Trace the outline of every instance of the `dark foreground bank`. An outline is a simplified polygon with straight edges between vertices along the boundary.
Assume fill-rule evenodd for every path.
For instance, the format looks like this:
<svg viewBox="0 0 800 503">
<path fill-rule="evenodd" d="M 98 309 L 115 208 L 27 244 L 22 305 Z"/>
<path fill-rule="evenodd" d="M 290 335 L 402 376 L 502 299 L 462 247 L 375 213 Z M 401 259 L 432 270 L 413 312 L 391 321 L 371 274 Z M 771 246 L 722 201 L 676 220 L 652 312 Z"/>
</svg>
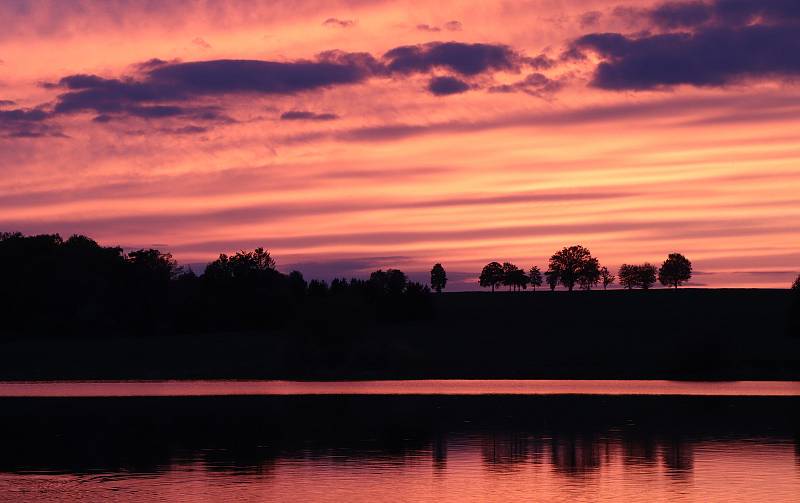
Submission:
<svg viewBox="0 0 800 503">
<path fill-rule="evenodd" d="M 132 335 L 92 337 L 61 335 L 4 337 L 0 343 L 0 379 L 141 379 L 226 378 L 257 379 L 534 378 L 587 379 L 800 379 L 800 338 L 791 334 L 792 295 L 786 290 L 710 289 L 683 290 L 495 293 L 454 293 L 434 295 L 432 315 L 426 319 L 397 322 L 364 319 L 358 311 L 325 308 L 322 315 L 279 329 L 255 332 L 155 335 L 145 332 Z"/>
</svg>

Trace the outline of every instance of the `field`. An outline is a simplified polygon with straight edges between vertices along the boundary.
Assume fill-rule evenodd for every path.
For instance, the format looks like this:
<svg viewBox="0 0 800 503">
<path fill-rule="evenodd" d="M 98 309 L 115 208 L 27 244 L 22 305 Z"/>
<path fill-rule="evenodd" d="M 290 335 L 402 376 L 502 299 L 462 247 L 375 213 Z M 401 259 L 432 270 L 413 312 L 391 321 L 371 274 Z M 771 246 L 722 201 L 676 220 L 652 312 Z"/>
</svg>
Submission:
<svg viewBox="0 0 800 503">
<path fill-rule="evenodd" d="M 684 289 L 680 290 L 560 292 L 466 292 L 434 295 L 434 318 L 427 320 L 392 324 L 363 321 L 344 311 L 334 318 L 266 333 L 227 333 L 122 337 L 111 335 L 102 338 L 46 337 L 4 338 L 0 344 L 0 379 L 186 379 L 190 378 L 337 379 L 482 378 L 591 379 L 800 379 L 800 338 L 787 335 L 790 298 L 787 290 L 723 289 Z"/>
</svg>

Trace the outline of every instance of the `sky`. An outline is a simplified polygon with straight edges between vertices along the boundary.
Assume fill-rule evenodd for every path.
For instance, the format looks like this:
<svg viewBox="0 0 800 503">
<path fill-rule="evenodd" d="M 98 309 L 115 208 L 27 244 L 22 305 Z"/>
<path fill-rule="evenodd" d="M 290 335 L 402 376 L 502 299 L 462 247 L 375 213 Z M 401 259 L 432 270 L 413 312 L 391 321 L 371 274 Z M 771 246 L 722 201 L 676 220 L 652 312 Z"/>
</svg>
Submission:
<svg viewBox="0 0 800 503">
<path fill-rule="evenodd" d="M 112 0 L 100 2 L 3 0 L 0 9 L 0 229 L 7 231 L 89 235 L 102 244 L 134 249 L 153 247 L 170 252 L 183 264 L 204 264 L 220 254 L 263 246 L 273 254 L 281 270 L 299 269 L 308 277 L 363 276 L 378 268 L 397 267 L 422 280 L 436 261 L 448 270 L 448 290 L 473 290 L 481 267 L 491 260 L 545 268 L 550 254 L 567 245 L 582 244 L 612 270 L 623 263 L 660 262 L 671 252 L 684 253 L 695 265 L 692 285 L 718 287 L 787 287 L 800 269 L 800 7 L 796 0 L 715 0 L 680 2 L 591 1 L 288 1 Z"/>
</svg>

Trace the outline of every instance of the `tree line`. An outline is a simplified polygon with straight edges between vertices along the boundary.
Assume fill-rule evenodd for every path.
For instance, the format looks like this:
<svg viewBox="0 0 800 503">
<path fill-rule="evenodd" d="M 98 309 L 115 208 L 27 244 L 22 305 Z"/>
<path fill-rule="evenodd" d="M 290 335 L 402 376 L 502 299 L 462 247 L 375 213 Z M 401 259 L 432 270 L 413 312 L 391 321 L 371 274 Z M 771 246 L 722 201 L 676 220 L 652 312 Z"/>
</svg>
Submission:
<svg viewBox="0 0 800 503">
<path fill-rule="evenodd" d="M 605 266 L 601 266 L 598 259 L 592 256 L 588 249 L 580 245 L 574 245 L 562 249 L 551 256 L 547 269 L 543 274 L 537 265 L 526 271 L 509 262 L 501 263 L 494 261 L 483 267 L 479 277 L 480 287 L 490 288 L 494 292 L 497 287 L 505 286 L 514 291 L 525 290 L 530 285 L 534 290 L 546 283 L 551 290 L 555 290 L 559 284 L 571 292 L 576 286 L 587 291 L 602 284 L 604 289 L 617 280 L 621 286 L 627 289 L 649 289 L 658 281 L 665 286 L 677 288 L 689 281 L 692 275 L 692 266 L 690 261 L 680 253 L 671 253 L 659 268 L 647 262 L 640 264 L 622 264 L 615 275 Z"/>
<path fill-rule="evenodd" d="M 281 327 L 337 318 L 342 311 L 357 312 L 363 321 L 393 322 L 426 318 L 432 314 L 429 287 L 410 280 L 401 270 L 375 270 L 367 280 L 339 278 L 329 282 L 314 279 L 307 281 L 299 271 L 280 273 L 272 256 L 263 248 L 220 255 L 199 275 L 179 265 L 171 254 L 154 249 L 141 249 L 125 253 L 122 248 L 102 246 L 87 236 L 75 235 L 63 240 L 58 234 L 27 236 L 20 233 L 0 233 L 0 315 L 4 321 L 0 330 L 6 333 L 58 334 L 68 332 L 84 334 L 188 332 L 250 330 Z"/>
<path fill-rule="evenodd" d="M 337 278 L 329 282 L 317 279 L 306 280 L 300 271 L 279 272 L 271 254 L 263 248 L 220 255 L 199 274 L 178 265 L 172 255 L 152 248 L 125 252 L 119 247 L 102 246 L 87 236 L 75 235 L 63 240 L 58 234 L 27 236 L 20 233 L 0 233 L 0 315 L 4 321 L 0 328 L 5 333 L 56 334 L 66 332 L 89 334 L 130 332 L 147 333 L 249 330 L 314 324 L 334 333 L 338 323 L 367 322 L 397 322 L 430 318 L 433 314 L 431 289 L 440 292 L 447 286 L 447 273 L 440 262 L 431 268 L 430 287 L 411 280 L 399 269 L 376 270 L 367 279 Z M 511 263 L 490 262 L 482 269 L 478 284 L 493 290 L 503 286 L 515 291 L 544 286 L 589 289 L 618 282 L 623 287 L 648 289 L 657 282 L 677 289 L 692 277 L 692 263 L 679 253 L 671 253 L 658 268 L 651 264 L 623 264 L 615 275 L 584 247 L 576 244 L 553 254 L 544 273 L 536 265 L 526 271 Z M 793 285 L 796 325 L 800 327 L 800 276 Z M 342 313 L 358 313 L 346 322 Z"/>
</svg>

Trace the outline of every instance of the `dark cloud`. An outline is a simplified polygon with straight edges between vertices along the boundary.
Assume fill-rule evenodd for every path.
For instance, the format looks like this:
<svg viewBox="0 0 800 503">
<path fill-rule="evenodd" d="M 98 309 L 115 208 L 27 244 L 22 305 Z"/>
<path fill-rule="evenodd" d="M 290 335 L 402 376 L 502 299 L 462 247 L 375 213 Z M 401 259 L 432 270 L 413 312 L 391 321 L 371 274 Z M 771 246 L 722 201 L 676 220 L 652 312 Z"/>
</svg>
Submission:
<svg viewBox="0 0 800 503">
<path fill-rule="evenodd" d="M 665 28 L 694 27 L 709 23 L 719 26 L 736 27 L 742 27 L 758 23 L 763 24 L 781 24 L 800 21 L 800 3 L 795 0 L 719 0 L 707 2 L 693 0 L 665 2 L 651 9 L 648 14 L 651 21 L 657 26 Z"/>
<path fill-rule="evenodd" d="M 685 27 L 690 27 L 700 25 L 710 20 L 713 14 L 713 6 L 700 1 L 690 1 L 688 2 L 669 2 L 656 6 L 650 13 L 650 17 L 653 23 L 658 26 L 671 29 Z"/>
<path fill-rule="evenodd" d="M 287 94 L 335 85 L 361 82 L 369 76 L 377 63 L 368 55 L 331 52 L 321 55 L 320 61 L 302 61 L 287 63 L 251 60 L 220 60 L 184 63 L 154 64 L 141 78 L 108 79 L 94 75 L 73 75 L 62 78 L 56 86 L 69 90 L 59 96 L 54 109 L 55 113 L 69 113 L 83 111 L 93 111 L 100 114 L 121 113 L 148 118 L 187 116 L 207 120 L 216 120 L 220 118 L 214 109 L 180 106 L 172 104 L 158 104 L 166 102 L 183 102 L 195 97 L 222 95 L 236 93 Z"/>
<path fill-rule="evenodd" d="M 469 84 L 456 78 L 447 76 L 435 77 L 430 80 L 427 89 L 433 94 L 437 96 L 443 96 L 462 93 L 467 91 L 471 88 Z"/>
<path fill-rule="evenodd" d="M 39 109 L 13 109 L 11 110 L 0 110 L 0 124 L 4 123 L 6 124 L 14 122 L 14 123 L 29 122 L 40 122 L 48 118 L 49 114 L 43 110 Z"/>
<path fill-rule="evenodd" d="M 462 23 L 456 20 L 452 20 L 447 22 L 443 25 L 446 30 L 451 31 L 460 31 L 464 28 L 463 27 Z"/>
<path fill-rule="evenodd" d="M 331 113 L 317 113 L 309 111 L 288 111 L 281 114 L 280 119 L 283 120 L 300 120 L 323 121 L 337 120 L 340 117 L 338 115 Z"/>
<path fill-rule="evenodd" d="M 582 14 L 579 19 L 581 28 L 584 28 L 596 26 L 599 22 L 603 14 L 599 11 L 590 11 Z"/>
<path fill-rule="evenodd" d="M 789 24 L 755 24 L 733 27 L 712 25 L 698 28 L 693 32 L 664 33 L 655 35 L 629 36 L 617 33 L 596 33 L 580 37 L 573 45 L 573 49 L 594 51 L 604 59 L 596 69 L 592 83 L 596 87 L 617 90 L 643 90 L 685 84 L 697 86 L 722 86 L 750 79 L 796 77 L 800 72 L 800 39 L 797 25 Z M 693 3 L 678 6 L 667 4 L 671 10 L 666 10 L 663 4 L 653 12 L 682 12 L 670 18 L 672 24 L 687 22 L 694 14 L 687 14 L 689 6 L 698 5 Z M 740 19 L 750 19 L 742 13 Z M 731 2 L 717 2 L 726 5 Z"/>
<path fill-rule="evenodd" d="M 368 77 L 370 73 L 367 68 L 351 60 L 343 62 L 337 61 L 298 61 L 289 63 L 252 60 L 216 60 L 173 64 L 159 67 L 149 72 L 147 81 L 154 85 L 179 89 L 181 93 L 208 95 L 222 94 L 236 92 L 249 92 L 269 94 L 289 94 L 300 91 L 316 89 L 332 85 L 357 83 Z"/>
<path fill-rule="evenodd" d="M 494 71 L 519 71 L 521 67 L 548 68 L 555 63 L 544 55 L 529 59 L 506 45 L 450 42 L 434 42 L 422 45 L 398 47 L 388 51 L 380 61 L 367 52 L 356 53 L 333 50 L 320 53 L 314 59 L 283 62 L 255 60 L 217 60 L 186 62 L 154 59 L 133 65 L 134 73 L 114 79 L 90 74 L 67 75 L 55 83 L 42 83 L 45 88 L 61 90 L 52 107 L 52 115 L 91 112 L 96 114 L 94 121 L 100 123 L 109 122 L 118 115 L 146 119 L 165 119 L 178 118 L 196 121 L 227 123 L 234 120 L 222 114 L 219 108 L 206 105 L 208 99 L 237 94 L 286 95 L 343 85 L 358 84 L 374 77 L 386 77 L 419 73 L 429 73 L 436 69 L 448 70 L 462 76 L 471 76 Z M 471 85 L 455 77 L 437 77 L 430 80 L 428 90 L 437 95 L 453 94 L 466 91 Z M 290 113 L 283 119 L 328 120 L 337 118 L 331 114 L 297 115 Z M 455 29 L 457 22 L 449 22 L 449 29 Z"/>
<path fill-rule="evenodd" d="M 425 45 L 403 46 L 395 48 L 387 52 L 384 56 L 389 71 L 402 74 L 415 73 L 426 73 L 435 68 L 445 68 L 466 76 L 476 75 L 487 71 L 518 70 L 523 62 L 522 56 L 508 46 L 476 43 L 470 44 L 455 42 L 434 42 Z"/>
<path fill-rule="evenodd" d="M 30 138 L 53 137 L 63 137 L 64 135 L 59 128 L 46 124 L 46 120 L 50 117 L 51 114 L 41 109 L 19 109 L 0 110 L 0 137 L 5 138 Z"/>
<path fill-rule="evenodd" d="M 17 104 L 14 101 L 10 100 L 0 100 L 0 107 L 13 106 Z"/>
<path fill-rule="evenodd" d="M 354 26 L 355 22 L 352 20 L 342 20 L 335 18 L 329 18 L 322 22 L 323 26 L 347 28 Z"/>
</svg>

